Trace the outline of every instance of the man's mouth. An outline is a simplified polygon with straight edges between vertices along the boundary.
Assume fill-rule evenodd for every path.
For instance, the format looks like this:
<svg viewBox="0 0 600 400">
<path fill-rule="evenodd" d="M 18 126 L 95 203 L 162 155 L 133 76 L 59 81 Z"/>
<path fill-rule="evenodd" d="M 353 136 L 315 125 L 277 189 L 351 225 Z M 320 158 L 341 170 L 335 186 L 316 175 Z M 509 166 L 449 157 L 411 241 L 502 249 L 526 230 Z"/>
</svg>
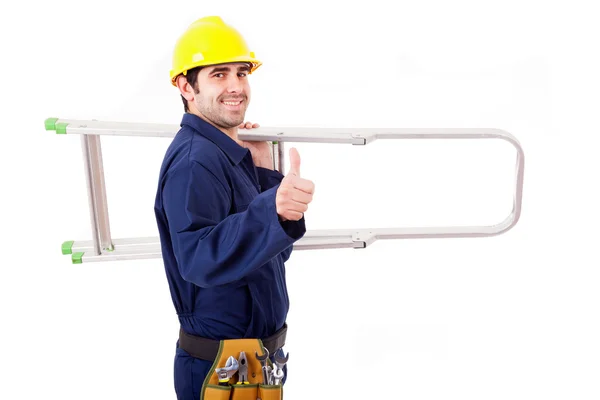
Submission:
<svg viewBox="0 0 600 400">
<path fill-rule="evenodd" d="M 224 100 L 221 102 L 225 105 L 234 107 L 239 106 L 242 102 L 244 100 Z"/>
</svg>

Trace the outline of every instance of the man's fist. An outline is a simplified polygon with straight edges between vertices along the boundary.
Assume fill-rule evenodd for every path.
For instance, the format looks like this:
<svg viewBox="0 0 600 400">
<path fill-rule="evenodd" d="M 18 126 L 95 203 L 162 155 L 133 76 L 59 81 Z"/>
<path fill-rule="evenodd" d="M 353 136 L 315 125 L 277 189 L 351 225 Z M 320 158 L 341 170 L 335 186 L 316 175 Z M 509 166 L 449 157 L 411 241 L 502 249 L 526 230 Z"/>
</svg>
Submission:
<svg viewBox="0 0 600 400">
<path fill-rule="evenodd" d="M 290 169 L 288 173 L 281 182 L 276 195 L 276 207 L 277 213 L 282 221 L 290 220 L 297 221 L 301 219 L 308 208 L 308 204 L 312 201 L 315 188 L 314 182 L 300 177 L 300 157 L 298 152 L 295 148 L 291 148 L 289 153 L 290 155 Z"/>
</svg>

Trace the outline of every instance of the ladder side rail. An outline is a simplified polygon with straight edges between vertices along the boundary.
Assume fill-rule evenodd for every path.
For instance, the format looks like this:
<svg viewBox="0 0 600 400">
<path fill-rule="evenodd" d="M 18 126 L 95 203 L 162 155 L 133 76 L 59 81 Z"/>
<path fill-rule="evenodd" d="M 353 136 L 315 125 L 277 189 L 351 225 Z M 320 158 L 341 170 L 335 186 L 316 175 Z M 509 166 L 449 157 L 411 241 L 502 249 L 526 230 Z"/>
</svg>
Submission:
<svg viewBox="0 0 600 400">
<path fill-rule="evenodd" d="M 114 248 L 111 238 L 107 199 L 101 148 L 100 136 L 95 135 L 81 134 L 82 143 L 83 157 L 88 197 L 92 236 L 94 254 L 99 255 L 104 250 L 112 251 Z"/>
<path fill-rule="evenodd" d="M 101 145 L 101 136 L 91 136 L 87 139 L 90 145 L 91 164 L 93 175 L 93 189 L 94 200 L 96 205 L 95 209 L 97 216 L 98 228 L 101 251 L 105 250 L 110 251 L 114 250 L 111 236 L 106 187 L 104 173 Z"/>
<path fill-rule="evenodd" d="M 515 136 L 501 129 L 487 129 L 473 128 L 465 129 L 459 128 L 435 129 L 421 128 L 417 129 L 403 128 L 389 130 L 370 128 L 360 135 L 365 138 L 366 145 L 376 140 L 389 139 L 493 139 L 506 141 L 516 149 L 515 176 L 515 186 L 513 194 L 513 206 L 511 212 L 502 222 L 489 226 L 454 227 L 410 228 L 398 228 L 376 229 L 378 231 L 377 238 L 384 239 L 421 238 L 451 238 L 495 236 L 506 232 L 514 227 L 520 219 L 523 192 L 524 176 L 524 151 L 520 143 Z"/>
<path fill-rule="evenodd" d="M 283 175 L 286 175 L 285 168 L 285 159 L 286 161 L 285 153 L 285 149 L 284 142 L 280 141 L 274 141 L 272 149 L 273 150 L 273 154 L 274 168 L 278 171 Z"/>
<path fill-rule="evenodd" d="M 92 247 L 87 251 L 93 251 L 94 255 L 101 255 L 101 246 L 100 242 L 98 224 L 94 191 L 95 191 L 94 184 L 94 177 L 90 141 L 90 137 L 86 134 L 82 134 L 81 137 L 85 175 L 88 197 L 89 209 L 91 228 L 91 232 L 92 240 L 88 242 Z"/>
</svg>

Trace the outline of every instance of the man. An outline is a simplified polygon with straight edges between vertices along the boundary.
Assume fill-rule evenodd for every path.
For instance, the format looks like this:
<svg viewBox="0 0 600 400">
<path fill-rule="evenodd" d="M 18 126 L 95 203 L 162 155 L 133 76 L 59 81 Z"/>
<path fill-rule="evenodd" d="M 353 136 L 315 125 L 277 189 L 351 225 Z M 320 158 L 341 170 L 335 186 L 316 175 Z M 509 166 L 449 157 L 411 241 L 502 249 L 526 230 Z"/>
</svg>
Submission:
<svg viewBox="0 0 600 400">
<path fill-rule="evenodd" d="M 261 65 L 237 31 L 223 22 L 218 16 L 198 19 L 181 37 L 174 51 L 171 82 L 179 89 L 185 108 L 179 131 L 168 148 L 161 168 L 155 204 L 155 212 L 161 241 L 162 255 L 171 294 L 181 327 L 174 363 L 175 390 L 179 399 L 198 399 L 204 381 L 214 361 L 215 341 L 242 338 L 258 338 L 281 345 L 289 306 L 284 265 L 291 255 L 292 245 L 306 233 L 304 214 L 313 198 L 314 183 L 300 177 L 300 159 L 296 148 L 290 151 L 290 171 L 285 177 L 273 168 L 273 161 L 268 142 L 243 142 L 238 137 L 238 128 L 247 125 L 243 123 L 251 95 L 248 76 Z"/>
</svg>

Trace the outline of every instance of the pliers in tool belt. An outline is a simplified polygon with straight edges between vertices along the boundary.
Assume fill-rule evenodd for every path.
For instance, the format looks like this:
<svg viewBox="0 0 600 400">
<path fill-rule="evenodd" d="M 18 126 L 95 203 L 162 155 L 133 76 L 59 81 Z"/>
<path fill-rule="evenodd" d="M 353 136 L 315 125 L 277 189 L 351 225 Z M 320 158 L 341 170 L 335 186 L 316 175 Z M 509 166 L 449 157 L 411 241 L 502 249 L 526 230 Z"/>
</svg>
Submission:
<svg viewBox="0 0 600 400">
<path fill-rule="evenodd" d="M 239 376 L 238 382 L 235 384 L 240 385 L 250 384 L 248 380 L 248 368 L 247 359 L 244 351 L 240 352 L 240 356 L 238 361 L 239 367 L 238 372 Z"/>
</svg>

